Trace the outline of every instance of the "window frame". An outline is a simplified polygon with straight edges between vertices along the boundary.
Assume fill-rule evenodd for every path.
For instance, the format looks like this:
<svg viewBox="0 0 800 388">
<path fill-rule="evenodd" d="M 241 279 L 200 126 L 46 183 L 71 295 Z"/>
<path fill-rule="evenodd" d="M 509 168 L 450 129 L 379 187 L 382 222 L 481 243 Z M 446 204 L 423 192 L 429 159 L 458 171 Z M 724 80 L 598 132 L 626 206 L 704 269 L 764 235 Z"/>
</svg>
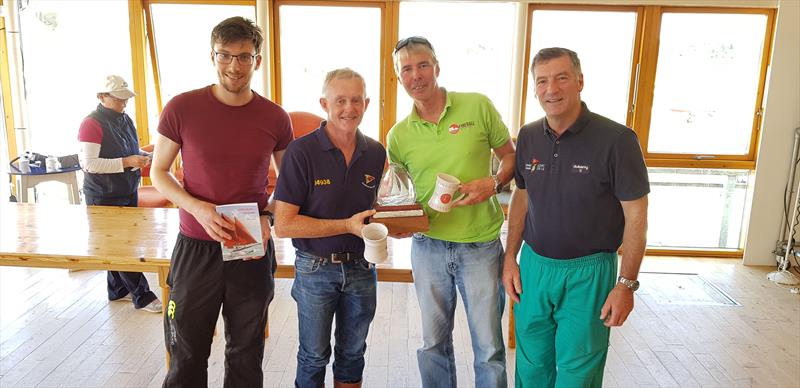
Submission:
<svg viewBox="0 0 800 388">
<path fill-rule="evenodd" d="M 766 76 L 770 63 L 775 23 L 775 10 L 763 8 L 720 8 L 698 7 L 657 7 L 648 7 L 645 17 L 645 29 L 643 33 L 645 39 L 638 62 L 641 69 L 638 90 L 648 92 L 638 94 L 633 116 L 632 128 L 637 132 L 648 167 L 710 168 L 754 170 L 757 157 L 757 145 L 761 134 Z M 753 113 L 748 153 L 744 155 L 710 154 L 682 154 L 649 152 L 648 147 L 659 48 L 662 16 L 666 13 L 746 14 L 761 14 L 767 17 L 764 39 L 764 43 L 762 48 L 757 91 Z"/>
<path fill-rule="evenodd" d="M 637 60 L 640 56 L 643 24 L 644 7 L 640 6 L 583 5 L 551 4 L 538 4 L 530 3 L 528 8 L 524 55 L 524 73 L 522 81 L 522 92 L 520 118 L 520 123 L 524 124 L 531 120 L 525 117 L 525 109 L 529 95 L 535 95 L 533 88 L 529 89 L 530 68 L 532 61 L 532 32 L 535 27 L 533 23 L 533 12 L 538 11 L 567 11 L 590 12 L 634 12 L 636 16 L 636 23 L 629 81 L 628 104 L 626 119 L 626 125 L 630 127 L 632 119 L 632 105 L 636 94 Z"/>
<path fill-rule="evenodd" d="M 387 61 L 386 50 L 387 30 L 393 26 L 396 34 L 396 26 L 388 20 L 396 13 L 389 12 L 389 3 L 382 1 L 340 0 L 334 1 L 305 0 L 271 0 L 269 13 L 271 18 L 270 29 L 270 47 L 271 53 L 270 73 L 273 99 L 275 103 L 282 105 L 282 92 L 283 84 L 281 68 L 282 60 L 282 54 L 280 46 L 280 6 L 332 7 L 375 8 L 380 9 L 380 28 L 379 63 L 384 65 Z M 386 134 L 393 123 L 388 123 L 386 109 L 387 103 L 387 77 L 386 66 L 381 66 L 379 73 L 380 80 L 378 101 L 372 101 L 372 106 L 377 106 L 379 110 L 378 117 L 379 141 L 384 145 L 386 140 Z M 391 62 L 391 54 L 388 61 Z"/>
</svg>

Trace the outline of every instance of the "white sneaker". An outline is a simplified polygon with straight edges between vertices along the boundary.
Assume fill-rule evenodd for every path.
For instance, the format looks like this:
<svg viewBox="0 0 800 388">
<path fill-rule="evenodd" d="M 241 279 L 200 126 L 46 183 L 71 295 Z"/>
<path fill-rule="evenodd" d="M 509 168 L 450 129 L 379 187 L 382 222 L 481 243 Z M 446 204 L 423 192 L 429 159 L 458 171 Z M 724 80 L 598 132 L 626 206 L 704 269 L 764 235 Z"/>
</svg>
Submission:
<svg viewBox="0 0 800 388">
<path fill-rule="evenodd" d="M 163 308 L 162 302 L 158 299 L 155 299 L 155 300 L 140 309 L 141 310 L 152 313 L 161 313 Z"/>
<path fill-rule="evenodd" d="M 120 298 L 112 300 L 110 301 L 115 302 L 132 302 L 132 295 L 129 293 L 124 296 Z"/>
</svg>

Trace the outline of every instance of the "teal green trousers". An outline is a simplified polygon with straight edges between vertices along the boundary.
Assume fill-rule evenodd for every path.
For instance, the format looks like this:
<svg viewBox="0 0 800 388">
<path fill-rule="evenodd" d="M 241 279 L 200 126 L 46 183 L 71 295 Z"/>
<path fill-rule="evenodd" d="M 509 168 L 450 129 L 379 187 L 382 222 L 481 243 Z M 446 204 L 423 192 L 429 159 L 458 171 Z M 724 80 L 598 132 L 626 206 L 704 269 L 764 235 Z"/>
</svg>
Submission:
<svg viewBox="0 0 800 388">
<path fill-rule="evenodd" d="M 556 260 L 536 254 L 527 244 L 523 244 L 520 260 L 520 271 L 522 286 L 520 302 L 514 306 L 516 342 L 516 362 L 515 387 L 520 388 L 543 387 L 550 388 L 555 387 L 562 388 L 601 387 L 608 348 L 610 331 L 599 317 L 607 296 L 616 283 L 617 253 L 599 253 L 568 260 Z"/>
</svg>

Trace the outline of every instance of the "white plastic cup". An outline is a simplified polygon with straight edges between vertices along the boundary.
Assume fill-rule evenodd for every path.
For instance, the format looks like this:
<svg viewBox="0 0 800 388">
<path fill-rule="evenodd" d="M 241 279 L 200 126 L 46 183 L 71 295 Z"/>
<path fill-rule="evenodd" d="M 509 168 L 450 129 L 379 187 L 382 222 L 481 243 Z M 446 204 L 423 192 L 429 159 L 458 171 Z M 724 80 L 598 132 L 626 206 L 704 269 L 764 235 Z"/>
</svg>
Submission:
<svg viewBox="0 0 800 388">
<path fill-rule="evenodd" d="M 388 228 L 384 225 L 380 223 L 372 223 L 362 227 L 362 235 L 365 245 L 364 257 L 369 263 L 379 264 L 385 262 L 388 258 L 388 246 L 387 244 Z"/>
<path fill-rule="evenodd" d="M 427 204 L 433 209 L 439 212 L 445 213 L 450 211 L 452 206 L 453 202 L 461 198 L 454 198 L 455 195 L 461 183 L 459 179 L 453 176 L 443 173 L 439 173 L 437 176 L 434 192 Z"/>
<path fill-rule="evenodd" d="M 58 159 L 59 158 L 52 156 L 45 158 L 46 171 L 49 173 L 56 172 L 58 171 L 60 167 L 59 164 Z"/>
</svg>

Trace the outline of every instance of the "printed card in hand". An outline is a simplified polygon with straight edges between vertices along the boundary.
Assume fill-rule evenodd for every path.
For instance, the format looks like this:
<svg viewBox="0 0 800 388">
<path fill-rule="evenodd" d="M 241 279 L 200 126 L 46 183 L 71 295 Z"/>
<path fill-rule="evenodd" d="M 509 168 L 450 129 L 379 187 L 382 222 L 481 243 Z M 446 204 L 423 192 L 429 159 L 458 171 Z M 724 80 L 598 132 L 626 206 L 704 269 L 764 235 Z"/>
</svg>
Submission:
<svg viewBox="0 0 800 388">
<path fill-rule="evenodd" d="M 234 230 L 225 229 L 225 232 L 229 234 L 232 238 L 221 243 L 223 260 L 226 261 L 235 260 L 253 257 L 260 257 L 265 254 L 263 244 L 258 207 L 257 203 L 241 203 L 237 204 L 221 205 L 216 207 L 217 212 L 222 215 L 230 222 L 234 224 Z"/>
</svg>

